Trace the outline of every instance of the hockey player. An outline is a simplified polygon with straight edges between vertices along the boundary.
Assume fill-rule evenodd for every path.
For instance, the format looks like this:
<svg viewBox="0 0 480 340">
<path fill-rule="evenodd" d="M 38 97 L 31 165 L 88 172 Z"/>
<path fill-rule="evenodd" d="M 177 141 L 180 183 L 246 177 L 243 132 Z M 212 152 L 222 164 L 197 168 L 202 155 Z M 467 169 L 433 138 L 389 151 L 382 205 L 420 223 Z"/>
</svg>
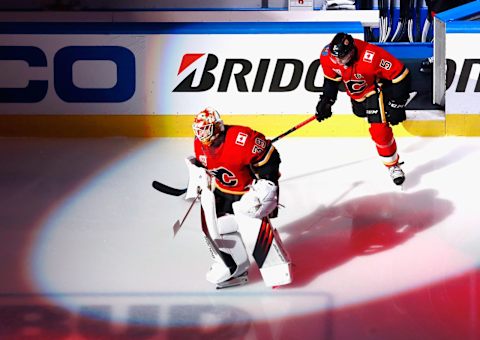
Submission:
<svg viewBox="0 0 480 340">
<path fill-rule="evenodd" d="M 250 265 L 248 255 L 242 237 L 238 231 L 239 227 L 234 215 L 234 203 L 239 202 L 238 209 L 251 218 L 258 219 L 259 224 L 262 218 L 277 212 L 280 155 L 271 142 L 261 133 L 244 126 L 230 125 L 224 125 L 218 112 L 211 108 L 206 108 L 194 117 L 193 128 L 195 135 L 194 144 L 195 158 L 191 160 L 193 168 L 189 173 L 204 169 L 212 176 L 215 218 L 208 224 L 208 232 L 219 251 L 219 256 L 214 257 L 215 261 L 207 274 L 207 280 L 222 288 L 244 283 L 247 279 L 247 271 Z M 207 189 L 206 193 L 202 192 L 202 209 L 206 209 L 208 198 L 204 195 L 211 192 Z M 208 211 L 203 214 L 208 216 Z"/>
<path fill-rule="evenodd" d="M 401 185 L 405 179 L 404 173 L 400 166 L 396 143 L 391 126 L 398 124 L 406 119 L 405 106 L 409 97 L 410 87 L 410 76 L 409 71 L 403 63 L 383 49 L 358 39 L 354 39 L 351 35 L 344 33 L 337 33 L 331 42 L 321 51 L 320 60 L 324 74 L 324 88 L 316 107 L 316 118 L 319 122 L 332 116 L 332 105 L 336 102 L 340 81 L 343 81 L 347 93 L 351 99 L 353 113 L 358 117 L 367 118 L 370 125 L 369 132 L 375 144 L 379 155 L 388 169 L 393 182 L 397 185 Z"/>
</svg>

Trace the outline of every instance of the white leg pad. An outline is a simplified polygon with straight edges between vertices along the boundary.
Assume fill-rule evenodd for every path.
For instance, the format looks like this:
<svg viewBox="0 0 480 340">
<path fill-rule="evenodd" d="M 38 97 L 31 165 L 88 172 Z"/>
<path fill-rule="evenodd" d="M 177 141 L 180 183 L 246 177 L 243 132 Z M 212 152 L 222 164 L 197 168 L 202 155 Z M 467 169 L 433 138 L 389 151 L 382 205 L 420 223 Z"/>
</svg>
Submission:
<svg viewBox="0 0 480 340">
<path fill-rule="evenodd" d="M 245 242 L 248 251 L 256 261 L 265 284 L 270 287 L 283 285 L 291 283 L 292 279 L 291 274 L 291 261 L 285 249 L 278 233 L 272 226 L 268 217 L 262 219 L 252 218 L 241 213 L 234 202 L 233 207 L 240 232 Z"/>
<path fill-rule="evenodd" d="M 276 229 L 273 229 L 273 234 L 274 238 L 271 246 L 263 265 L 260 269 L 261 274 L 264 281 L 265 285 L 270 287 L 284 285 L 288 284 L 292 282 L 291 271 L 291 262 Z"/>
<path fill-rule="evenodd" d="M 229 279 L 234 276 L 240 275 L 248 269 L 250 264 L 247 251 L 239 233 L 237 232 L 238 226 L 235 218 L 231 215 L 223 216 L 217 219 L 214 194 L 209 189 L 202 189 L 201 202 L 208 234 L 215 245 L 210 245 L 207 236 L 206 240 L 210 247 L 214 262 L 206 276 L 208 281 L 216 284 Z M 223 253 L 232 258 L 226 263 L 222 258 Z M 233 267 L 232 260 L 236 266 L 236 270 L 232 273 L 229 266 Z M 217 248 L 220 253 L 215 253 L 214 248 Z"/>
<path fill-rule="evenodd" d="M 206 276 L 208 281 L 216 284 L 237 276 L 247 271 L 250 265 L 248 254 L 240 235 L 237 231 L 229 234 L 221 235 L 219 239 L 214 240 L 221 252 L 231 256 L 236 266 L 236 270 L 232 273 L 230 269 L 223 260 L 221 262 L 217 261 L 214 262 Z"/>
<path fill-rule="evenodd" d="M 205 221 L 210 235 L 213 240 L 219 238 L 220 234 L 218 230 L 216 212 L 215 202 L 215 198 L 213 192 L 207 189 L 203 189 L 201 195 L 200 201 L 204 211 Z"/>
<path fill-rule="evenodd" d="M 206 277 L 207 281 L 208 281 L 214 284 L 217 284 L 224 281 L 228 280 L 231 276 L 230 270 L 224 263 L 214 262 L 211 266 L 209 271 L 207 272 Z"/>
<path fill-rule="evenodd" d="M 227 215 L 221 216 L 221 217 L 217 219 L 217 223 L 218 233 L 222 235 L 225 234 L 233 233 L 238 231 L 238 225 L 234 215 L 229 214 Z"/>
</svg>

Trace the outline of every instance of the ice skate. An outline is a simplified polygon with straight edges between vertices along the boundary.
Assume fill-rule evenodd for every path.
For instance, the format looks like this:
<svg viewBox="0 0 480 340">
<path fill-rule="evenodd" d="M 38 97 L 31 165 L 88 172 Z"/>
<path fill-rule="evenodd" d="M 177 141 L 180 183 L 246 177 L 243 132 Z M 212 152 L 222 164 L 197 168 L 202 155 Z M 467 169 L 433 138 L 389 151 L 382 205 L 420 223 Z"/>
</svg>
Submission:
<svg viewBox="0 0 480 340">
<path fill-rule="evenodd" d="M 405 179 L 405 175 L 399 164 L 398 164 L 388 168 L 390 175 L 390 176 L 395 184 L 398 185 L 402 185 Z"/>
<path fill-rule="evenodd" d="M 232 277 L 229 279 L 225 281 L 216 284 L 216 289 L 221 289 L 226 288 L 243 285 L 247 283 L 248 281 L 248 271 L 246 271 L 241 274 L 237 276 Z"/>
</svg>

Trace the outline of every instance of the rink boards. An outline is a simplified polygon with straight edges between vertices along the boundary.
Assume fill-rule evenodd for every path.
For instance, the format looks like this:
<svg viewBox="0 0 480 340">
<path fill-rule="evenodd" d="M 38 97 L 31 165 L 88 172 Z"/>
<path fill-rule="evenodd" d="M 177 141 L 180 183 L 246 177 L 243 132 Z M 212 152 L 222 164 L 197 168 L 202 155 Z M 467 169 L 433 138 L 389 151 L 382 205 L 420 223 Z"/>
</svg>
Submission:
<svg viewBox="0 0 480 340">
<path fill-rule="evenodd" d="M 213 106 L 221 113 L 225 123 L 248 125 L 273 137 L 289 129 L 312 115 L 323 85 L 323 74 L 318 60 L 321 49 L 330 41 L 335 32 L 346 31 L 358 38 L 363 38 L 363 26 L 358 22 L 268 22 L 246 23 L 233 22 L 201 23 L 44 23 L 4 23 L 0 23 L 0 71 L 4 76 L 0 82 L 0 136 L 51 136 L 78 137 L 87 136 L 182 137 L 191 136 L 191 117 L 206 106 Z M 416 84 L 413 90 L 419 93 L 408 107 L 407 121 L 395 128 L 397 136 L 480 135 L 477 115 L 443 111 L 431 104 L 430 79 L 418 71 L 417 66 L 425 55 L 401 52 L 398 47 L 385 46 L 390 52 L 407 61 Z M 368 125 L 352 114 L 350 102 L 345 93 L 340 92 L 332 118 L 320 124 L 314 122 L 295 132 L 292 136 L 368 136 Z M 477 90 L 468 86 L 462 95 L 468 97 Z"/>
</svg>

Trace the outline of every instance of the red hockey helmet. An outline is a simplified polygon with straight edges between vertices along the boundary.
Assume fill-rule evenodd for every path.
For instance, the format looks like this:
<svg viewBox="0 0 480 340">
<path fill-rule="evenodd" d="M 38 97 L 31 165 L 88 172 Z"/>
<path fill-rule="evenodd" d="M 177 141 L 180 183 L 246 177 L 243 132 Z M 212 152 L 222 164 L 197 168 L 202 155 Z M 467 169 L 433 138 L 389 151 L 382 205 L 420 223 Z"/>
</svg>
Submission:
<svg viewBox="0 0 480 340">
<path fill-rule="evenodd" d="M 194 121 L 192 126 L 196 137 L 205 145 L 210 145 L 219 135 L 224 129 L 224 125 L 222 120 L 219 114 L 215 109 L 208 107 L 203 110 L 195 116 Z"/>
</svg>

